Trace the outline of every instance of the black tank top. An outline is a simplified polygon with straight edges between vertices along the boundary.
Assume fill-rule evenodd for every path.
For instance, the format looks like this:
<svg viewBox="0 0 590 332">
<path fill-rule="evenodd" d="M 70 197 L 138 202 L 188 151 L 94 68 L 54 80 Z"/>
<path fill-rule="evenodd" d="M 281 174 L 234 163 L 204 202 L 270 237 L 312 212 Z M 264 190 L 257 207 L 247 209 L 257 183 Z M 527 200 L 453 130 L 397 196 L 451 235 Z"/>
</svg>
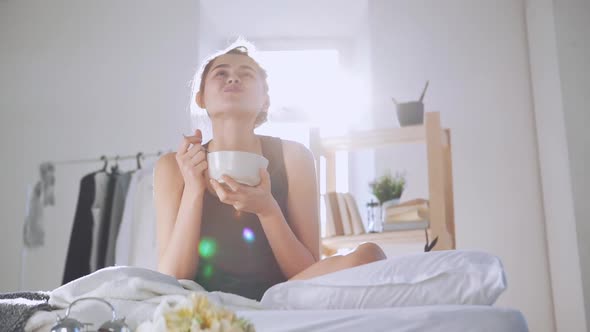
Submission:
<svg viewBox="0 0 590 332">
<path fill-rule="evenodd" d="M 206 191 L 204 196 L 201 229 L 201 237 L 199 245 L 199 262 L 195 281 L 209 291 L 220 291 L 237 294 L 251 299 L 260 300 L 264 292 L 273 285 L 286 281 L 277 262 L 258 218 L 255 214 L 244 212 L 237 212 L 233 206 L 221 202 L 217 197 Z M 271 193 L 279 205 L 286 220 L 287 214 L 287 202 L 288 184 L 283 155 L 282 142 L 280 138 L 265 136 L 259 136 L 261 140 L 262 153 L 269 161 L 268 170 L 271 181 Z"/>
</svg>

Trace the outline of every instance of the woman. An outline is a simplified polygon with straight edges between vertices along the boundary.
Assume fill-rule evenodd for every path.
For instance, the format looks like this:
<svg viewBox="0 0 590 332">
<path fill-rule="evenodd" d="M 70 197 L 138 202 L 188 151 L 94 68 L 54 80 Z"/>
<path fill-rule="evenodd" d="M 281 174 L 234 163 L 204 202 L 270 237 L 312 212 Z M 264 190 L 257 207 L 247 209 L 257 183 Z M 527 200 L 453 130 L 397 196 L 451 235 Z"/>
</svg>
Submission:
<svg viewBox="0 0 590 332">
<path fill-rule="evenodd" d="M 320 244 L 316 182 L 314 160 L 309 150 L 299 143 L 255 134 L 254 128 L 266 121 L 269 104 L 268 88 L 265 71 L 249 56 L 245 47 L 237 47 L 210 60 L 203 69 L 199 88 L 194 100 L 200 108 L 206 109 L 212 123 L 213 139 L 203 146 L 201 133 L 198 129 L 193 136 L 184 137 L 177 152 L 165 155 L 156 163 L 154 184 L 157 219 L 157 230 L 159 257 L 157 270 L 180 279 L 193 279 L 209 291 L 224 291 L 259 300 L 267 289 L 273 285 L 288 280 L 305 279 L 386 258 L 377 244 L 365 243 L 348 255 L 331 257 L 320 261 Z M 261 183 L 253 187 L 240 184 L 228 176 L 224 176 L 225 185 L 208 178 L 206 152 L 236 150 L 260 154 L 269 159 L 268 169 L 260 169 Z"/>
</svg>

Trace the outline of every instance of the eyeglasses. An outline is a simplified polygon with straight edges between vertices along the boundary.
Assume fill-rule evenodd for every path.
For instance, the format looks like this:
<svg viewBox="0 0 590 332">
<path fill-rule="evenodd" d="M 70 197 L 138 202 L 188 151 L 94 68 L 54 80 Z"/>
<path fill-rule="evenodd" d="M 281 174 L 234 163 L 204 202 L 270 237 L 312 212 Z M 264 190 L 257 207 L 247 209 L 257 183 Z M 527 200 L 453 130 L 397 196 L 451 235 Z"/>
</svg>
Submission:
<svg viewBox="0 0 590 332">
<path fill-rule="evenodd" d="M 101 302 L 109 306 L 112 313 L 112 319 L 102 324 L 97 331 L 100 332 L 131 332 L 131 330 L 124 321 L 126 318 L 117 319 L 114 307 L 110 303 L 103 299 L 94 297 L 87 297 L 78 299 L 72 302 L 68 307 L 64 318 L 58 316 L 56 325 L 52 327 L 51 332 L 78 332 L 86 331 L 88 326 L 93 325 L 92 323 L 83 323 L 75 319 L 69 317 L 71 307 L 76 303 L 85 300 L 93 300 Z"/>
</svg>

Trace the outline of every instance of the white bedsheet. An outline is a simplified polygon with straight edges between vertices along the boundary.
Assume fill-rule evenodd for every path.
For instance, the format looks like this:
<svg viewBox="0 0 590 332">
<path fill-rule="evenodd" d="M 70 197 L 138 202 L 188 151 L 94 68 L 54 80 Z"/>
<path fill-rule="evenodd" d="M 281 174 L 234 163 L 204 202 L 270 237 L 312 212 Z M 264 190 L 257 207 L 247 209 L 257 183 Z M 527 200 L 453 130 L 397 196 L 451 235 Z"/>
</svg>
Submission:
<svg viewBox="0 0 590 332">
<path fill-rule="evenodd" d="M 249 319 L 254 325 L 257 331 L 296 332 L 308 332 L 313 331 L 332 332 L 352 331 L 375 332 L 381 331 L 410 332 L 424 331 L 459 332 L 528 332 L 526 321 L 519 311 L 488 306 L 459 305 L 457 306 L 429 306 L 356 310 L 318 310 L 314 311 L 302 310 L 293 310 L 283 311 L 275 310 L 253 311 L 237 311 L 239 316 Z"/>
</svg>

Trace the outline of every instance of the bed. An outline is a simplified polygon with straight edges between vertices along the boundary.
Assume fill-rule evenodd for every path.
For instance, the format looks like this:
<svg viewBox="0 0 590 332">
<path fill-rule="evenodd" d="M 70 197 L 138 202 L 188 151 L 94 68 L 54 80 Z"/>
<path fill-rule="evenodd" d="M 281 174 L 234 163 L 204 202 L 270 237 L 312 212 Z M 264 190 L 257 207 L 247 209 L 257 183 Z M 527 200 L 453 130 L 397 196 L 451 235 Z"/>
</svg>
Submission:
<svg viewBox="0 0 590 332">
<path fill-rule="evenodd" d="M 207 292 L 192 280 L 179 280 L 152 270 L 134 267 L 111 267 L 102 269 L 57 288 L 49 293 L 49 308 L 35 312 L 27 321 L 24 330 L 34 332 L 49 331 L 56 323 L 56 317 L 64 317 L 67 309 L 74 301 L 78 302 L 70 315 L 79 321 L 100 324 L 111 318 L 101 303 L 77 301 L 81 298 L 96 297 L 106 300 L 116 309 L 118 317 L 125 317 L 130 328 L 150 331 L 166 308 L 173 308 L 195 294 L 205 295 L 212 304 L 234 311 L 237 315 L 250 321 L 258 331 L 394 331 L 494 331 L 521 332 L 528 331 L 526 320 L 519 310 L 497 307 L 493 305 L 507 286 L 502 264 L 497 257 L 483 252 L 453 250 L 399 256 L 307 280 L 295 280 L 276 285 L 267 290 L 260 302 L 233 294 L 218 292 Z M 2 331 L 23 331 L 2 326 Z"/>
</svg>

